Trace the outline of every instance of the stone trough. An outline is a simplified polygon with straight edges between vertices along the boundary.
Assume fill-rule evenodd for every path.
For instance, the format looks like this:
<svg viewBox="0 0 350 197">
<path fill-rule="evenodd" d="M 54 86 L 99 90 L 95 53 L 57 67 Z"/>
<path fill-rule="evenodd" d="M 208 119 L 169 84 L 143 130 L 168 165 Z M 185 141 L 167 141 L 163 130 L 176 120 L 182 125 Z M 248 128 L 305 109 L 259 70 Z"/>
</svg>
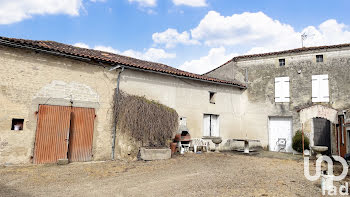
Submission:
<svg viewBox="0 0 350 197">
<path fill-rule="evenodd" d="M 146 161 L 159 160 L 170 159 L 171 157 L 171 149 L 167 148 L 149 148 L 141 147 L 140 151 L 141 155 L 141 159 L 145 160 Z"/>
</svg>

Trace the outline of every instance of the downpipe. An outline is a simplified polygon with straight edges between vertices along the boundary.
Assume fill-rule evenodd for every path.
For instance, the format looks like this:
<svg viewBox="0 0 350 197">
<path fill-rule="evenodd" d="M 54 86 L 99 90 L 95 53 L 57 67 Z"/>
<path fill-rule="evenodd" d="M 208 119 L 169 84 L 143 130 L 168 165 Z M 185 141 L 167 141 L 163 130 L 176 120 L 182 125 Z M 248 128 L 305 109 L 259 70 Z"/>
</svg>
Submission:
<svg viewBox="0 0 350 197">
<path fill-rule="evenodd" d="M 112 151 L 112 160 L 115 160 L 115 152 L 116 136 L 117 119 L 116 115 L 117 113 L 116 109 L 117 103 L 118 100 L 117 100 L 119 92 L 120 81 L 121 75 L 124 70 L 124 66 L 122 66 L 122 68 L 120 72 L 118 73 L 117 82 L 117 86 L 115 90 L 114 108 L 114 114 L 113 119 L 114 117 L 113 130 L 113 134 Z M 111 71 L 113 69 L 112 67 Z M 115 68 L 117 68 L 116 66 Z"/>
</svg>

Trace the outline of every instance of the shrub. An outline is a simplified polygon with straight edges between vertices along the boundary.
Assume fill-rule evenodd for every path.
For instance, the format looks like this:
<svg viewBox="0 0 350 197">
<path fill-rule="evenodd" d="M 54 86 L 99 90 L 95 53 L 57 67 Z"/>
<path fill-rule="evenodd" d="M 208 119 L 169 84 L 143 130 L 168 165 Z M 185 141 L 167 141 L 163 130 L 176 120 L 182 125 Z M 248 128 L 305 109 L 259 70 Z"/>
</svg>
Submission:
<svg viewBox="0 0 350 197">
<path fill-rule="evenodd" d="M 298 130 L 292 140 L 292 146 L 295 151 L 301 152 L 303 151 L 302 142 L 302 132 L 299 130 Z M 308 137 L 304 135 L 304 149 L 309 149 L 309 139 Z"/>
<path fill-rule="evenodd" d="M 146 99 L 145 97 L 130 95 L 124 92 L 120 91 L 117 99 L 116 112 L 117 124 L 117 128 L 124 134 L 126 134 L 142 144 L 142 146 L 153 147 L 162 147 L 166 146 L 168 140 L 173 138 L 178 128 L 178 116 L 177 112 L 173 109 L 162 104 L 156 101 Z"/>
</svg>

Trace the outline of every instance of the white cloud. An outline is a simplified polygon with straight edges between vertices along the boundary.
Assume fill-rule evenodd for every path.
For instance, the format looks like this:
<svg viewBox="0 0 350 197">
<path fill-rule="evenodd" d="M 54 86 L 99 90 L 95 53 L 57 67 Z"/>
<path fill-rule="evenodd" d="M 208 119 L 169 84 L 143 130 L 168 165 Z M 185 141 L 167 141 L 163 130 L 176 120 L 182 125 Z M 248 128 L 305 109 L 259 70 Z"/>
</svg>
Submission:
<svg viewBox="0 0 350 197">
<path fill-rule="evenodd" d="M 223 64 L 238 54 L 231 53 L 227 53 L 225 48 L 224 47 L 220 47 L 218 48 L 212 48 L 209 52 L 207 56 L 200 57 L 199 59 L 184 62 L 179 68 L 180 69 L 191 72 L 195 73 L 202 74 L 211 70 Z"/>
<path fill-rule="evenodd" d="M 93 48 L 93 49 L 103 51 L 109 52 L 111 53 L 123 55 L 140 59 L 150 61 L 158 61 L 162 59 L 171 59 L 176 57 L 176 53 L 169 53 L 165 51 L 162 49 L 153 48 L 145 49 L 143 52 L 137 51 L 130 49 L 122 52 L 109 46 L 98 45 L 94 47 Z M 82 43 L 77 43 L 73 45 L 79 47 L 84 48 L 90 48 L 88 44 Z"/>
<path fill-rule="evenodd" d="M 231 16 L 223 16 L 219 13 L 211 10 L 200 22 L 198 26 L 191 30 L 192 37 L 195 39 L 204 41 L 206 45 L 211 46 L 221 46 L 219 45 L 230 46 L 242 45 L 249 46 L 265 46 L 272 45 L 277 48 L 294 47 L 296 46 L 295 40 L 300 38 L 299 34 L 295 32 L 292 26 L 282 23 L 277 20 L 274 20 L 261 12 L 253 13 L 245 12 L 241 14 L 235 14 Z"/>
<path fill-rule="evenodd" d="M 163 50 L 163 49 L 150 48 L 142 52 L 131 50 L 129 50 L 122 52 L 122 55 L 128 56 L 132 57 L 149 61 L 157 61 L 161 59 L 171 59 L 176 57 L 176 54 L 174 53 L 168 53 Z"/>
<path fill-rule="evenodd" d="M 152 15 L 156 15 L 157 13 L 157 12 L 151 9 L 147 9 L 146 12 L 147 14 Z M 146 10 L 141 10 L 144 11 Z"/>
<path fill-rule="evenodd" d="M 331 19 L 326 21 L 321 24 L 317 28 L 313 26 L 306 27 L 302 32 L 302 33 L 306 33 L 308 36 L 306 40 L 305 41 L 305 45 L 308 46 L 323 45 L 327 45 L 345 43 L 349 43 L 350 41 L 350 32 L 348 26 L 344 24 L 340 23 L 333 19 Z"/>
<path fill-rule="evenodd" d="M 57 14 L 64 14 L 72 16 L 79 16 L 79 11 L 82 7 L 82 0 L 0 0 L 0 24 L 9 24 L 19 22 L 25 19 L 31 18 L 34 15 Z"/>
<path fill-rule="evenodd" d="M 120 54 L 121 53 L 120 51 L 109 46 L 106 46 L 98 45 L 93 48 L 93 49 L 97 50 L 104 51 L 116 54 Z"/>
<path fill-rule="evenodd" d="M 240 14 L 235 14 L 231 16 L 223 16 L 219 13 L 211 10 L 200 22 L 198 26 L 191 30 L 192 39 L 198 40 L 203 42 L 208 46 L 212 47 L 225 46 L 233 48 L 237 47 L 251 48 L 246 53 L 250 54 L 255 53 L 269 52 L 278 50 L 282 50 L 301 47 L 301 34 L 305 33 L 309 36 L 304 42 L 304 46 L 331 45 L 331 44 L 348 43 L 350 40 L 350 33 L 347 25 L 339 23 L 335 20 L 331 19 L 324 22 L 317 27 L 311 26 L 307 27 L 299 32 L 294 30 L 294 29 L 291 25 L 282 23 L 260 12 L 253 13 L 247 12 Z"/>
<path fill-rule="evenodd" d="M 301 47 L 301 36 L 304 32 L 309 36 L 304 42 L 304 46 L 310 46 L 327 45 L 345 43 L 350 43 L 350 31 L 348 25 L 340 23 L 333 19 L 327 20 L 317 26 L 309 26 L 297 32 L 291 25 L 283 23 L 268 16 L 261 12 L 254 13 L 246 12 L 229 16 L 223 16 L 219 13 L 211 10 L 200 22 L 197 27 L 180 33 L 175 29 L 170 28 L 163 32 L 153 33 L 152 38 L 155 44 L 164 45 L 167 49 L 176 46 L 177 44 L 192 45 L 204 43 L 209 47 L 208 55 L 190 60 L 184 62 L 179 68 L 188 71 L 198 73 L 204 73 L 221 65 L 230 59 L 240 54 L 247 54 L 269 52 Z M 175 58 L 176 54 L 172 53 L 168 53 L 162 49 L 151 48 L 140 51 L 129 50 L 121 52 L 112 48 L 105 47 L 103 50 L 152 61 L 156 61 L 163 59 Z"/>
<path fill-rule="evenodd" d="M 308 26 L 298 33 L 290 24 L 285 24 L 268 16 L 261 12 L 253 13 L 245 12 L 241 14 L 235 14 L 231 16 L 223 16 L 219 13 L 211 10 L 200 22 L 198 26 L 191 30 L 191 35 L 192 39 L 204 42 L 207 46 L 212 47 L 207 55 L 194 60 L 187 61 L 179 68 L 196 73 L 203 73 L 221 65 L 239 54 L 231 52 L 235 50 L 242 54 L 247 54 L 260 53 L 297 48 L 301 47 L 301 35 L 305 32 L 308 36 L 304 43 L 306 47 L 311 46 L 328 45 L 346 43 L 350 43 L 350 31 L 347 25 L 340 23 L 333 19 L 327 20 L 322 23 L 318 26 Z M 224 50 L 229 47 L 230 51 Z"/>
<path fill-rule="evenodd" d="M 82 48 L 90 48 L 89 45 L 88 45 L 84 43 L 75 43 L 74 46 Z"/>
<path fill-rule="evenodd" d="M 186 45 L 194 45 L 201 44 L 196 40 L 194 40 L 190 39 L 190 36 L 188 32 L 186 31 L 182 32 L 181 34 L 175 29 L 170 28 L 163 32 L 157 32 L 152 35 L 152 37 L 153 41 L 158 44 L 165 44 L 166 49 L 167 48 L 170 48 L 175 47 L 178 43 Z"/>
<path fill-rule="evenodd" d="M 144 7 L 155 7 L 157 4 L 157 0 L 127 0 L 131 3 L 134 3 L 132 2 L 138 3 L 139 6 Z"/>
<path fill-rule="evenodd" d="M 178 6 L 180 5 L 184 5 L 194 7 L 203 7 L 207 6 L 206 0 L 173 0 L 173 3 Z"/>
<path fill-rule="evenodd" d="M 275 39 L 275 42 L 271 42 L 271 44 L 261 44 L 260 46 L 252 47 L 246 54 L 252 54 L 269 52 L 278 50 L 282 50 L 301 47 L 301 35 L 305 33 L 307 36 L 306 40 L 304 40 L 304 46 L 308 47 L 313 46 L 329 45 L 346 43 L 350 43 L 350 32 L 347 25 L 340 23 L 333 19 L 329 19 L 322 23 L 318 27 L 310 26 L 306 27 L 300 32 L 294 32 L 293 34 L 298 36 L 290 36 L 289 40 L 286 43 L 286 45 L 279 45 L 277 42 L 282 39 Z"/>
</svg>

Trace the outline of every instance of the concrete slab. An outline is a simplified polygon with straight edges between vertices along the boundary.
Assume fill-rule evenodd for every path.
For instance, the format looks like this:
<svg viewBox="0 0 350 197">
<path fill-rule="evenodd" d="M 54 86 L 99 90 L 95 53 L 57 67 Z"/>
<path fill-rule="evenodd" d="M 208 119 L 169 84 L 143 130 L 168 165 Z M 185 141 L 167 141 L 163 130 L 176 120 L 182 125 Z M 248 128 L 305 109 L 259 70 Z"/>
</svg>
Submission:
<svg viewBox="0 0 350 197">
<path fill-rule="evenodd" d="M 141 159 L 148 161 L 156 160 L 160 160 L 169 159 L 171 158 L 171 149 L 167 148 L 159 149 L 141 148 L 140 152 L 141 154 Z"/>
</svg>

